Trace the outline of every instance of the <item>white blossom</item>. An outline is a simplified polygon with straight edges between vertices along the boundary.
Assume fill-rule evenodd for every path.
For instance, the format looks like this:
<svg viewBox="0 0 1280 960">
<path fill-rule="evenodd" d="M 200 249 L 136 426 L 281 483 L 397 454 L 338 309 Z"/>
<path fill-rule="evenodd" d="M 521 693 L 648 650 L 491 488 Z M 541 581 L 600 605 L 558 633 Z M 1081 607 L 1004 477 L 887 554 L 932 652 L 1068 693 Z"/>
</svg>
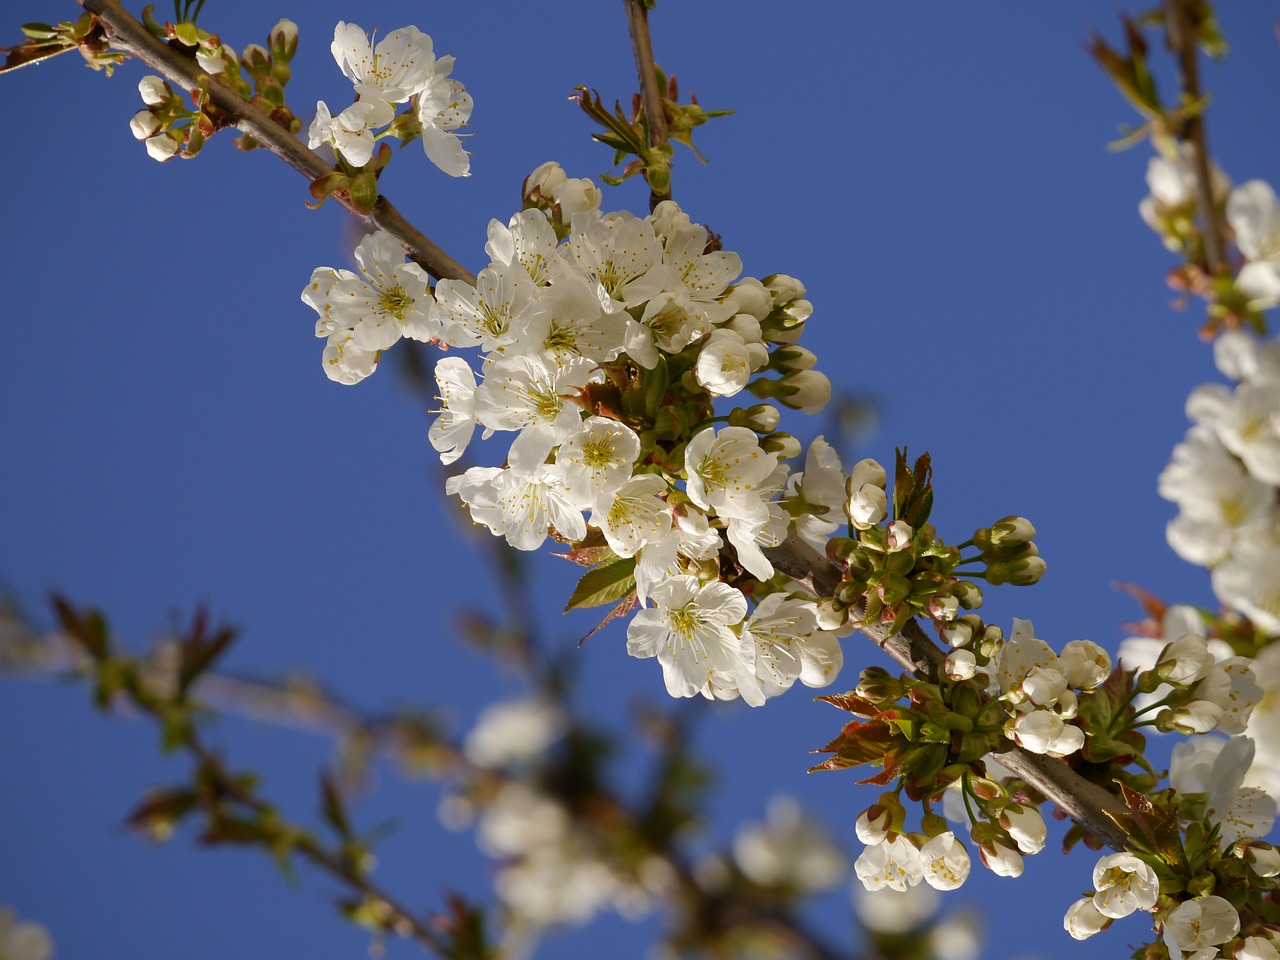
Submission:
<svg viewBox="0 0 1280 960">
<path fill-rule="evenodd" d="M 17 922 L 15 912 L 10 906 L 0 907 L 0 957 L 4 960 L 45 960 L 53 954 L 53 942 L 47 930 L 43 925 L 33 922 Z"/>
<path fill-rule="evenodd" d="M 1094 895 L 1092 901 L 1100 913 L 1113 919 L 1119 919 L 1138 910 L 1146 911 L 1155 905 L 1159 895 L 1159 882 L 1153 869 L 1139 858 L 1127 853 L 1117 853 L 1102 857 L 1095 866 L 1093 872 Z"/>
<path fill-rule="evenodd" d="M 871 891 L 887 888 L 903 891 L 920 883 L 924 878 L 924 864 L 918 849 L 903 835 L 876 845 L 866 847 L 855 863 L 855 872 L 865 888 Z"/>
<path fill-rule="evenodd" d="M 1221 897 L 1212 895 L 1182 902 L 1164 917 L 1162 939 L 1169 951 L 1171 960 L 1183 960 L 1184 955 L 1191 954 L 1191 960 L 1211 960 L 1218 955 L 1217 946 L 1236 936 L 1240 929 L 1239 915 L 1231 904 Z"/>
<path fill-rule="evenodd" d="M 768 803 L 766 823 L 751 822 L 744 825 L 733 841 L 733 856 L 742 872 L 755 883 L 808 893 L 828 889 L 840 881 L 848 869 L 847 861 L 831 836 L 804 813 L 794 799 L 779 795 Z"/>
<path fill-rule="evenodd" d="M 1248 261 L 1238 275 L 1237 286 L 1260 306 L 1273 306 L 1280 301 L 1280 205 L 1271 186 L 1263 180 L 1251 180 L 1232 189 L 1226 205 L 1226 216 L 1235 234 L 1237 245 Z"/>
<path fill-rule="evenodd" d="M 700 693 L 705 684 L 719 682 L 736 686 L 737 676 L 752 669 L 750 646 L 743 643 L 731 627 L 741 622 L 747 611 L 747 602 L 738 590 L 720 581 L 702 585 L 693 577 L 678 574 L 654 586 L 649 593 L 657 608 L 639 610 L 627 629 L 627 648 L 629 655 L 640 658 L 657 657 L 663 669 L 664 680 L 669 694 L 674 697 L 688 697 Z"/>
</svg>

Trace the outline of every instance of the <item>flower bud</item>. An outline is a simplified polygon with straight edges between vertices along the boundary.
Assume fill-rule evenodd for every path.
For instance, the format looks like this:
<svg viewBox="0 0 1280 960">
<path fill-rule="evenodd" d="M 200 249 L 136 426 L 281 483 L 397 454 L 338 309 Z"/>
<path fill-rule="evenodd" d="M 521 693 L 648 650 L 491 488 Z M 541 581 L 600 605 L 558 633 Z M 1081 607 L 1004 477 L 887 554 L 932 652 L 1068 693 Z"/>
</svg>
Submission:
<svg viewBox="0 0 1280 960">
<path fill-rule="evenodd" d="M 197 62 L 201 69 L 212 75 L 219 75 L 226 71 L 227 65 L 222 48 L 208 51 L 202 46 L 197 48 L 196 55 Z"/>
<path fill-rule="evenodd" d="M 963 681 L 972 678 L 977 672 L 976 657 L 972 651 L 964 649 L 956 649 L 944 660 L 943 671 L 946 676 L 955 681 Z"/>
<path fill-rule="evenodd" d="M 165 104 L 173 95 L 172 90 L 162 77 L 151 75 L 147 75 L 140 80 L 138 86 L 139 93 L 144 103 L 149 106 L 159 106 Z"/>
<path fill-rule="evenodd" d="M 814 368 L 791 373 L 778 382 L 774 396 L 784 404 L 807 414 L 815 414 L 821 411 L 831 399 L 831 384 L 827 376 Z"/>
<path fill-rule="evenodd" d="M 768 404 L 759 404 L 746 409 L 736 408 L 729 414 L 729 425 L 734 426 L 743 426 L 756 432 L 764 434 L 770 433 L 776 429 L 780 420 L 780 413 L 776 407 Z"/>
<path fill-rule="evenodd" d="M 1178 685 L 1187 685 L 1196 682 L 1206 677 L 1216 660 L 1209 651 L 1206 639 L 1195 634 L 1188 634 L 1165 646 L 1157 660 L 1154 671 L 1159 678 L 1168 683 Z"/>
<path fill-rule="evenodd" d="M 820 598 L 816 604 L 816 617 L 819 628 L 825 631 L 837 631 L 846 623 L 848 605 L 840 603 L 833 598 Z"/>
<path fill-rule="evenodd" d="M 763 282 L 764 287 L 768 290 L 775 304 L 786 304 L 804 297 L 807 291 L 803 283 L 797 279 L 785 274 L 774 274 L 765 278 Z"/>
<path fill-rule="evenodd" d="M 952 591 L 959 601 L 960 605 L 966 609 L 975 609 L 981 607 L 983 600 L 983 595 L 980 587 L 971 581 L 961 580 L 955 582 L 952 587 Z"/>
<path fill-rule="evenodd" d="M 903 520 L 895 520 L 888 528 L 887 544 L 890 551 L 895 551 L 905 550 L 910 548 L 915 533 L 910 524 Z"/>
<path fill-rule="evenodd" d="M 985 866 L 998 876 L 1011 877 L 1017 877 L 1022 874 L 1024 867 L 1023 858 L 1017 850 L 1010 847 L 1000 839 L 991 839 L 986 842 L 978 844 L 979 854 Z"/>
<path fill-rule="evenodd" d="M 990 564 L 987 569 L 985 577 L 989 583 L 996 585 L 1007 583 L 1017 586 L 1031 585 L 1039 581 L 1045 572 L 1046 564 L 1042 558 L 1033 555 L 1022 559 L 1012 560 Z M 1034 548 L 1033 544 L 1026 545 Z"/>
<path fill-rule="evenodd" d="M 1068 683 L 1071 687 L 1084 690 L 1093 689 L 1103 684 L 1111 673 L 1112 666 L 1109 654 L 1099 644 L 1086 640 L 1077 640 L 1066 643 L 1059 656 L 1060 667 L 1064 672 Z"/>
<path fill-rule="evenodd" d="M 1034 807 L 1013 803 L 1003 809 L 999 816 L 999 822 L 1009 833 L 1021 852 L 1029 855 L 1041 852 L 1046 844 L 1047 830 L 1045 822 L 1038 810 Z"/>
<path fill-rule="evenodd" d="M 1107 928 L 1112 922 L 1111 918 L 1106 917 L 1100 913 L 1094 904 L 1092 898 L 1085 898 L 1073 904 L 1068 910 L 1064 919 L 1064 928 L 1072 937 L 1078 940 L 1084 940 Z"/>
<path fill-rule="evenodd" d="M 859 697 L 880 704 L 896 702 L 904 695 L 905 687 L 901 680 L 895 677 L 882 667 L 867 667 L 862 670 L 855 692 Z"/>
<path fill-rule="evenodd" d="M 728 291 L 724 302 L 733 304 L 739 314 L 749 314 L 759 322 L 764 321 L 772 311 L 773 303 L 770 293 L 758 279 L 748 277 L 741 280 Z"/>
<path fill-rule="evenodd" d="M 179 151 L 181 144 L 180 135 L 170 132 L 152 137 L 146 141 L 146 147 L 149 155 L 159 162 L 165 162 L 171 159 Z"/>
<path fill-rule="evenodd" d="M 269 75 L 271 71 L 271 62 L 267 50 L 258 44 L 249 44 L 245 48 L 241 58 L 241 64 L 248 75 L 257 79 L 263 78 Z"/>
<path fill-rule="evenodd" d="M 876 845 L 887 840 L 891 822 L 891 815 L 889 810 L 877 804 L 873 805 L 859 815 L 855 823 L 855 833 L 860 841 L 869 846 Z"/>
<path fill-rule="evenodd" d="M 298 26 L 290 19 L 281 19 L 271 30 L 268 37 L 271 56 L 281 62 L 288 63 L 293 57 L 296 51 L 298 42 Z"/>
<path fill-rule="evenodd" d="M 1270 936 L 1253 935 L 1243 938 L 1236 947 L 1234 954 L 1234 960 L 1280 960 L 1280 943 L 1272 932 Z"/>
<path fill-rule="evenodd" d="M 146 140 L 154 136 L 161 129 L 161 123 L 158 117 L 149 109 L 138 110 L 130 122 L 130 129 L 133 136 L 138 140 Z"/>
<path fill-rule="evenodd" d="M 817 363 L 817 357 L 812 351 L 794 344 L 789 344 L 778 348 L 773 353 L 770 360 L 769 367 L 784 374 L 812 369 Z"/>
<path fill-rule="evenodd" d="M 968 645 L 982 625 L 981 619 L 977 615 L 967 614 L 940 628 L 940 636 L 942 640 L 954 648 L 960 648 Z"/>
<path fill-rule="evenodd" d="M 782 432 L 775 432 L 761 438 L 760 443 L 763 450 L 768 453 L 776 453 L 780 460 L 790 459 L 799 455 L 801 451 L 800 441 L 788 433 Z"/>
<path fill-rule="evenodd" d="M 1246 845 L 1237 845 L 1236 850 L 1237 855 L 1243 858 L 1257 876 L 1267 878 L 1274 877 L 1280 875 L 1280 850 L 1265 841 L 1249 840 Z"/>
<path fill-rule="evenodd" d="M 953 595 L 935 594 L 929 598 L 926 604 L 927 613 L 932 619 L 944 622 L 954 620 L 958 614 L 959 602 Z"/>
<path fill-rule="evenodd" d="M 721 328 L 731 330 L 738 334 L 746 344 L 760 343 L 762 336 L 761 326 L 758 320 L 749 313 L 737 313 L 723 324 Z"/>
</svg>

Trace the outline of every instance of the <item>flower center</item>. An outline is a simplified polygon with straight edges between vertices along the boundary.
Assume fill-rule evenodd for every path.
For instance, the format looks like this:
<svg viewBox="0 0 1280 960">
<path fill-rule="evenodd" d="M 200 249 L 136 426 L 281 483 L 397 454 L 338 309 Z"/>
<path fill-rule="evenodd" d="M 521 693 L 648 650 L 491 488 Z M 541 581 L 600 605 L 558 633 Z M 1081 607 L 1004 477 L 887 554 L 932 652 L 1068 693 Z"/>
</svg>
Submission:
<svg viewBox="0 0 1280 960">
<path fill-rule="evenodd" d="M 393 317 L 397 320 L 403 322 L 407 312 L 414 302 L 414 298 L 407 293 L 401 286 L 397 285 L 383 290 L 380 295 L 379 303 L 382 312 Z"/>
<path fill-rule="evenodd" d="M 591 469 L 596 470 L 613 465 L 617 459 L 613 444 L 609 438 L 601 438 L 584 443 L 582 451 L 581 462 Z"/>
</svg>

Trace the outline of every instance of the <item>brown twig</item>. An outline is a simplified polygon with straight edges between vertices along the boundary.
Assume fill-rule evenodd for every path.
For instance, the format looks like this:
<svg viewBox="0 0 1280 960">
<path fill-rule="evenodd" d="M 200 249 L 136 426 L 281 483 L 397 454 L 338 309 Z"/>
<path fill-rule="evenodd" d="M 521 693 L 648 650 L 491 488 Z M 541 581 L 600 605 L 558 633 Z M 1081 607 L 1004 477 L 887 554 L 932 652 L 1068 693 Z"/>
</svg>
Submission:
<svg viewBox="0 0 1280 960">
<path fill-rule="evenodd" d="M 1048 798 L 1073 819 L 1118 851 L 1127 847 L 1125 834 L 1108 814 L 1124 814 L 1127 810 L 1119 799 L 1104 788 L 1080 776 L 1063 761 L 1031 753 L 1015 744 L 994 756 L 997 760 Z M 918 678 L 934 680 L 945 657 L 944 653 L 923 631 L 915 620 L 910 620 L 900 633 L 891 633 L 885 625 L 873 624 L 860 627 L 861 632 L 873 640 L 898 663 Z M 799 582 L 817 596 L 831 596 L 840 582 L 837 568 L 793 534 L 783 545 L 765 551 L 776 568 Z"/>
<path fill-rule="evenodd" d="M 313 182 L 335 169 L 322 158 L 269 118 L 267 114 L 203 71 L 194 59 L 185 56 L 150 33 L 145 26 L 121 7 L 117 0 L 80 0 L 82 6 L 97 17 L 107 33 L 112 47 L 135 57 L 181 88 L 191 92 L 202 78 L 208 81 L 213 105 L 233 119 L 236 128 L 255 139 L 266 149 Z M 387 199 L 381 196 L 371 213 L 361 214 L 346 201 L 335 197 L 355 216 L 373 228 L 387 230 L 401 242 L 409 256 L 435 277 L 457 279 L 474 284 L 475 277 L 433 242 L 410 224 Z"/>
<path fill-rule="evenodd" d="M 1217 275 L 1226 265 L 1224 240 L 1214 195 L 1206 132 L 1200 113 L 1194 112 L 1182 120 L 1179 139 L 1190 147 L 1191 160 L 1196 180 L 1197 202 L 1203 226 L 1205 268 L 1210 275 Z M 1197 31 L 1190 21 L 1183 0 L 1164 0 L 1165 15 L 1169 40 L 1178 58 L 1183 107 L 1190 107 L 1201 99 L 1198 71 Z"/>
<path fill-rule="evenodd" d="M 668 129 L 659 85 L 648 23 L 648 10 L 645 0 L 623 0 L 637 69 L 643 107 L 648 123 L 650 148 L 664 146 L 668 143 Z M 662 200 L 671 199 L 671 191 L 659 192 L 651 190 L 650 203 L 651 212 Z"/>
</svg>

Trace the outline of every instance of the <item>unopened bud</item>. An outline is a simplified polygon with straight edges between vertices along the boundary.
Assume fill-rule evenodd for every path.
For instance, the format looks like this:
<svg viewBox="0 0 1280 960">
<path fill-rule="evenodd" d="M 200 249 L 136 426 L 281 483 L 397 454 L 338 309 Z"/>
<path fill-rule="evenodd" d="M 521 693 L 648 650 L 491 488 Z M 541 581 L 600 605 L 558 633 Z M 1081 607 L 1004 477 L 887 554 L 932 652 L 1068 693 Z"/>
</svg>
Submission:
<svg viewBox="0 0 1280 960">
<path fill-rule="evenodd" d="M 293 57 L 296 51 L 298 42 L 298 26 L 290 19 L 281 19 L 271 30 L 269 36 L 269 44 L 272 57 L 281 62 L 288 63 Z"/>
<path fill-rule="evenodd" d="M 993 585 L 1008 583 L 1017 586 L 1030 585 L 1039 581 L 1046 570 L 1045 560 L 1033 554 L 1023 558 L 993 563 L 988 566 L 985 579 Z M 1034 549 L 1034 543 L 1025 545 Z"/>
<path fill-rule="evenodd" d="M 152 137 L 146 141 L 146 147 L 149 155 L 154 159 L 160 162 L 165 162 L 171 159 L 179 151 L 181 144 L 180 135 L 176 135 L 171 131 Z"/>
<path fill-rule="evenodd" d="M 759 404 L 746 409 L 736 408 L 729 414 L 729 425 L 745 427 L 758 433 L 765 434 L 770 433 L 776 429 L 780 419 L 780 414 L 776 407 L 766 404 Z"/>
<path fill-rule="evenodd" d="M 257 79 L 261 79 L 269 75 L 271 71 L 271 64 L 268 51 L 259 44 L 250 44 L 245 48 L 241 58 L 241 64 L 247 74 Z"/>
<path fill-rule="evenodd" d="M 972 678 L 977 672 L 976 658 L 972 651 L 964 649 L 954 650 L 944 661 L 943 671 L 951 680 L 962 681 Z"/>
<path fill-rule="evenodd" d="M 154 136 L 161 129 L 161 123 L 157 116 L 149 109 L 143 109 L 136 113 L 130 122 L 130 129 L 133 136 L 139 140 L 146 140 Z"/>
<path fill-rule="evenodd" d="M 744 278 L 728 291 L 725 302 L 733 304 L 737 312 L 751 315 L 759 322 L 765 321 L 772 309 L 773 303 L 770 293 L 757 278 Z"/>
<path fill-rule="evenodd" d="M 820 629 L 826 631 L 835 631 L 840 629 L 845 623 L 847 619 L 847 605 L 840 603 L 833 598 L 820 598 L 816 604 L 816 620 Z"/>
<path fill-rule="evenodd" d="M 928 599 L 926 606 L 927 613 L 932 619 L 944 622 L 954 620 L 958 614 L 959 603 L 955 596 L 935 594 Z"/>
<path fill-rule="evenodd" d="M 1206 676 L 1216 661 L 1210 652 L 1205 638 L 1195 634 L 1187 634 L 1164 647 L 1158 658 L 1153 672 L 1162 680 L 1168 683 L 1178 685 L 1186 685 L 1197 682 Z"/>
<path fill-rule="evenodd" d="M 765 452 L 777 454 L 780 460 L 790 459 L 798 456 L 801 451 L 800 441 L 788 433 L 782 432 L 775 432 L 761 438 L 760 445 Z"/>
<path fill-rule="evenodd" d="M 812 369 L 817 363 L 817 357 L 813 352 L 803 347 L 791 343 L 777 348 L 771 355 L 769 367 L 784 374 Z"/>
<path fill-rule="evenodd" d="M 867 667 L 862 670 L 855 692 L 858 696 L 876 703 L 894 703 L 901 698 L 906 689 L 902 681 L 881 667 Z"/>
<path fill-rule="evenodd" d="M 212 75 L 219 75 L 226 71 L 227 63 L 221 47 L 213 50 L 207 50 L 202 46 L 197 48 L 196 57 L 197 62 L 201 69 Z"/>
<path fill-rule="evenodd" d="M 797 279 L 785 274 L 774 274 L 765 278 L 763 282 L 764 287 L 768 290 L 775 304 L 786 304 L 804 297 L 807 291 L 803 283 Z"/>
<path fill-rule="evenodd" d="M 967 609 L 975 609 L 981 607 L 983 600 L 983 595 L 980 587 L 970 581 L 963 580 L 954 582 L 952 589 L 953 593 L 957 598 L 961 606 Z"/>
<path fill-rule="evenodd" d="M 916 531 L 905 520 L 896 520 L 889 525 L 887 544 L 890 551 L 897 551 L 909 549 Z"/>
<path fill-rule="evenodd" d="M 964 647 L 968 645 L 982 625 L 982 621 L 977 615 L 967 614 L 940 628 L 939 632 L 942 640 L 954 648 Z"/>
<path fill-rule="evenodd" d="M 139 93 L 144 103 L 149 106 L 159 106 L 167 103 L 173 94 L 171 88 L 161 77 L 153 75 L 147 75 L 140 80 L 138 86 Z"/>
<path fill-rule="evenodd" d="M 725 323 L 721 325 L 721 329 L 728 329 L 738 333 L 746 344 L 756 344 L 761 342 L 762 334 L 760 322 L 751 314 L 743 312 L 736 314 Z"/>
</svg>

